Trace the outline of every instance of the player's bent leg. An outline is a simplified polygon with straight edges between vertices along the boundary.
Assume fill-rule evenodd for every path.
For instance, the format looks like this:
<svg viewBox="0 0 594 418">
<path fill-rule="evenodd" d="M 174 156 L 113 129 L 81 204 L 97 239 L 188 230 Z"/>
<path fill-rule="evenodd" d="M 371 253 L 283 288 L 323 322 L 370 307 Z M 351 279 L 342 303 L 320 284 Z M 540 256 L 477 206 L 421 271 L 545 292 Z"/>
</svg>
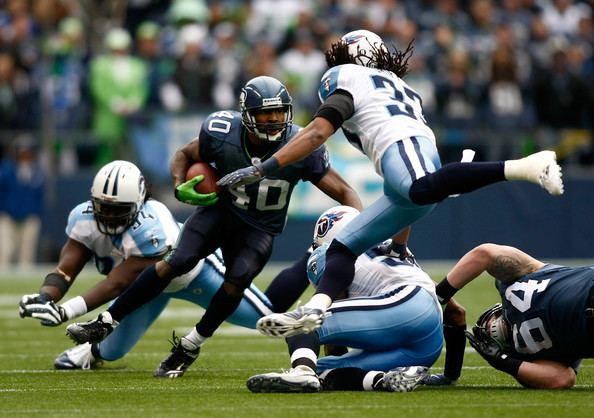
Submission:
<svg viewBox="0 0 594 418">
<path fill-rule="evenodd" d="M 173 298 L 186 300 L 197 305 L 207 309 L 212 299 L 223 283 L 223 277 L 222 272 L 218 267 L 213 264 L 212 256 L 209 256 L 205 261 L 203 269 L 197 277 L 184 289 L 171 294 Z M 261 317 L 272 313 L 271 304 L 267 297 L 252 283 L 245 291 L 240 304 L 226 320 L 228 322 L 232 324 L 252 329 L 256 329 L 256 323 Z"/>
<path fill-rule="evenodd" d="M 167 378 L 174 378 L 181 377 L 189 367 L 198 357 L 200 352 L 200 348 L 184 337 L 180 338 L 177 337 L 174 331 L 172 338 L 172 347 L 171 352 L 160 364 L 154 373 L 154 377 Z"/>
<path fill-rule="evenodd" d="M 124 318 L 109 336 L 99 343 L 98 348 L 102 359 L 109 361 L 115 361 L 125 356 L 145 334 L 147 330 L 161 314 L 169 302 L 171 294 L 163 293 L 154 299 L 143 305 Z"/>
<path fill-rule="evenodd" d="M 320 380 L 314 371 L 310 368 L 306 366 L 297 366 L 285 372 L 274 372 L 252 376 L 246 382 L 248 388 L 251 392 L 258 393 L 289 393 L 293 392 L 304 393 L 319 392 L 321 388 Z"/>
</svg>

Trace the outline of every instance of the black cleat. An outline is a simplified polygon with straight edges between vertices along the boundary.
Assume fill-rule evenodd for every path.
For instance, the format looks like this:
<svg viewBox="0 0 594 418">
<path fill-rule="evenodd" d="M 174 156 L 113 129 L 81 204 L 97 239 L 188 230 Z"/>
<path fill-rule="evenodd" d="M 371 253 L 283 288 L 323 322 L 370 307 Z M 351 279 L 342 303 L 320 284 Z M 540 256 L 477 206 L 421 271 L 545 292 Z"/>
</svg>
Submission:
<svg viewBox="0 0 594 418">
<path fill-rule="evenodd" d="M 113 330 L 117 324 L 117 322 L 113 320 L 110 313 L 106 311 L 98 316 L 96 319 L 82 323 L 73 323 L 66 328 L 66 335 L 78 344 L 91 343 L 96 343 L 100 342 L 108 336 Z"/>
<path fill-rule="evenodd" d="M 154 373 L 154 377 L 169 378 L 174 378 L 181 377 L 192 363 L 198 358 L 200 351 L 200 347 L 197 347 L 184 337 L 178 338 L 173 331 L 173 337 L 171 353 L 167 358 L 162 361 Z M 195 346 L 192 350 L 189 346 Z"/>
</svg>

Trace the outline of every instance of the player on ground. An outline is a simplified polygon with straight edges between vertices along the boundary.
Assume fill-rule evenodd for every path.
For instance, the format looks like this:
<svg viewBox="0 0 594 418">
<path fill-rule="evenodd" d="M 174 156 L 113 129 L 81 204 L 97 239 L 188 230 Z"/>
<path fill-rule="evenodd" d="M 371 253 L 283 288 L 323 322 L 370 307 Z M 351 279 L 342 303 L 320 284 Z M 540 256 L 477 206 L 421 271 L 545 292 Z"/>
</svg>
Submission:
<svg viewBox="0 0 594 418">
<path fill-rule="evenodd" d="M 356 259 L 354 280 L 340 300 L 333 303 L 326 313 L 327 318 L 319 329 L 307 334 L 293 336 L 287 339 L 291 362 L 291 370 L 283 373 L 267 373 L 251 377 L 246 384 L 252 392 L 315 392 L 323 388 L 327 390 L 372 390 L 411 391 L 427 377 L 428 368 L 432 366 L 441 353 L 443 340 L 441 308 L 435 294 L 435 284 L 425 272 L 415 263 L 390 256 L 389 246 L 385 244 L 369 250 Z M 332 238 L 356 216 L 356 210 L 347 212 L 340 206 L 329 210 L 318 220 L 314 244 L 321 244 L 312 254 L 308 262 L 307 271 L 311 284 L 317 285 L 325 267 L 326 252 Z M 327 356 L 318 359 L 321 344 L 345 346 L 355 349 L 341 355 Z"/>
<path fill-rule="evenodd" d="M 326 271 L 312 299 L 297 310 L 263 319 L 261 330 L 280 337 L 311 331 L 322 324 L 325 311 L 353 279 L 355 261 L 360 254 L 410 225 L 430 212 L 436 204 L 451 195 L 467 193 L 490 184 L 506 180 L 524 180 L 538 184 L 555 196 L 563 192 L 561 173 L 554 151 L 543 151 L 518 160 L 484 162 L 452 163 L 442 167 L 435 142 L 435 136 L 423 117 L 420 96 L 403 81 L 412 48 L 412 44 L 404 51 L 390 52 L 380 37 L 370 31 L 358 30 L 345 35 L 325 53 L 330 69 L 323 75 L 318 91 L 322 103 L 312 121 L 288 144 L 263 161 L 254 161 L 252 166 L 235 171 L 222 178 L 218 183 L 232 189 L 265 179 L 310 154 L 320 146 L 341 126 L 350 143 L 364 153 L 373 164 L 377 173 L 384 178 L 384 195 L 366 209 L 337 236 L 328 249 Z M 276 332 L 279 328 L 285 329 L 284 333 Z"/>
<path fill-rule="evenodd" d="M 464 255 L 443 280 L 451 287 L 449 293 L 440 297 L 444 303 L 456 292 L 485 271 L 495 278 L 495 283 L 503 302 L 484 312 L 473 329 L 473 333 L 467 332 L 467 336 L 473 348 L 495 368 L 509 374 L 525 387 L 549 389 L 564 389 L 574 387 L 576 376 L 582 358 L 594 358 L 594 266 L 570 267 L 544 263 L 514 247 L 491 244 L 482 244 Z"/>
<path fill-rule="evenodd" d="M 176 242 L 181 227 L 162 203 L 149 198 L 142 174 L 134 164 L 126 161 L 114 161 L 101 168 L 95 176 L 91 190 L 91 200 L 78 204 L 70 213 L 66 230 L 68 238 L 61 251 L 56 270 L 47 275 L 38 293 L 23 296 L 19 305 L 20 316 L 39 319 L 42 325 L 55 326 L 80 316 L 114 299 L 148 266 L 161 259 Z M 184 299 L 205 308 L 222 283 L 225 268 L 219 250 L 196 263 L 191 271 L 174 279 L 162 294 L 126 318 L 115 333 L 99 345 L 83 344 L 65 351 L 55 361 L 54 366 L 59 369 L 89 368 L 100 359 L 113 360 L 121 358 L 133 347 L 163 310 L 171 298 Z M 228 319 L 231 323 L 252 328 L 263 313 L 272 313 L 270 300 L 252 285 L 244 294 L 244 300 Z M 85 293 L 70 299 L 61 305 L 57 304 L 64 296 L 83 268 L 93 258 L 98 272 L 106 277 Z"/>
<path fill-rule="evenodd" d="M 235 188 L 218 196 L 198 194 L 193 189 L 195 181 L 185 181 L 186 170 L 196 161 L 212 163 L 220 174 L 224 175 L 248 164 L 255 158 L 266 158 L 282 147 L 295 135 L 299 128 L 292 124 L 292 100 L 284 85 L 274 78 L 262 76 L 251 80 L 243 87 L 240 99 L 241 113 L 233 110 L 216 112 L 208 116 L 202 125 L 199 137 L 177 151 L 171 165 L 171 170 L 177 198 L 182 201 L 200 205 L 186 222 L 175 248 L 165 259 L 144 270 L 140 276 L 115 302 L 110 308 L 96 319 L 87 323 L 70 325 L 66 332 L 79 343 L 100 341 L 108 335 L 123 318 L 161 293 L 173 277 L 186 273 L 200 259 L 221 247 L 226 267 L 223 284 L 214 296 L 205 313 L 192 331 L 175 344 L 169 357 L 162 362 L 155 375 L 165 377 L 181 376 L 197 357 L 201 346 L 241 302 L 244 290 L 249 287 L 253 279 L 262 269 L 270 257 L 274 236 L 282 232 L 292 191 L 299 180 L 310 181 L 335 201 L 361 209 L 361 203 L 355 191 L 330 167 L 325 147 L 320 147 L 304 160 L 288 166 L 258 183 Z"/>
</svg>

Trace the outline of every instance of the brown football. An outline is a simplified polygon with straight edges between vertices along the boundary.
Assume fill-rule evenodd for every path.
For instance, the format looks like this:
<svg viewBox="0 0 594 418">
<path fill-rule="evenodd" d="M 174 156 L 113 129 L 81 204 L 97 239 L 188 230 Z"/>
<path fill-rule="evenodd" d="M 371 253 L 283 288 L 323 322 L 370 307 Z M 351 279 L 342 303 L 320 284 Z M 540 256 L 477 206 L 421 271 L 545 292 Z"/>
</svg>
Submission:
<svg viewBox="0 0 594 418">
<path fill-rule="evenodd" d="M 214 192 L 220 193 L 221 189 L 216 183 L 219 178 L 216 171 L 210 164 L 202 162 L 197 162 L 190 166 L 186 174 L 186 180 L 189 180 L 199 175 L 204 175 L 204 180 L 198 183 L 195 187 L 196 192 L 204 194 L 208 194 Z"/>
</svg>

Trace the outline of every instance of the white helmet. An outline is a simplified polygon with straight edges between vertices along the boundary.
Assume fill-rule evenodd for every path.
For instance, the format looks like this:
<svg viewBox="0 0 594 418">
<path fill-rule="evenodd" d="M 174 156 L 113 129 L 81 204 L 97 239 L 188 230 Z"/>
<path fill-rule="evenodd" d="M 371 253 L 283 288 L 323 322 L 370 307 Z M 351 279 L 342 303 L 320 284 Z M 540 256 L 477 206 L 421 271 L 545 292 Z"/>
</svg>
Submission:
<svg viewBox="0 0 594 418">
<path fill-rule="evenodd" d="M 352 31 L 342 36 L 341 41 L 347 45 L 349 54 L 353 59 L 356 64 L 367 67 L 375 67 L 374 52 L 386 47 L 382 39 L 376 34 L 367 30 L 355 30 L 357 31 Z"/>
<path fill-rule="evenodd" d="M 313 240 L 313 247 L 316 248 L 325 243 L 329 244 L 340 231 L 355 217 L 360 213 L 357 209 L 349 206 L 335 206 L 324 212 L 317 220 L 315 226 Z"/>
<path fill-rule="evenodd" d="M 116 160 L 102 167 L 95 176 L 91 190 L 91 197 L 94 216 L 100 232 L 110 235 L 122 234 L 136 219 L 137 215 L 145 200 L 146 192 L 144 177 L 136 165 L 127 161 Z"/>
</svg>

